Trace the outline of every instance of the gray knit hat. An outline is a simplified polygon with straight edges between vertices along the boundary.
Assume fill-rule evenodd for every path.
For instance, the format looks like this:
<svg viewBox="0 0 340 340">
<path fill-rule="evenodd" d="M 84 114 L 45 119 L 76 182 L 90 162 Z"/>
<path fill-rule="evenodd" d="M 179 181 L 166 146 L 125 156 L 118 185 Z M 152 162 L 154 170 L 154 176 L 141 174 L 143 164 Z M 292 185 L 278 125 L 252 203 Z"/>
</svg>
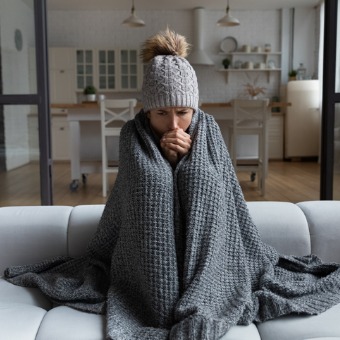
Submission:
<svg viewBox="0 0 340 340">
<path fill-rule="evenodd" d="M 142 102 L 145 111 L 162 107 L 190 107 L 197 111 L 198 108 L 199 95 L 197 78 L 194 70 L 190 64 L 185 58 L 187 54 L 188 45 L 184 37 L 177 34 L 167 29 L 165 32 L 161 32 L 147 40 L 141 53 L 144 62 L 149 62 L 145 71 L 142 90 Z"/>
</svg>

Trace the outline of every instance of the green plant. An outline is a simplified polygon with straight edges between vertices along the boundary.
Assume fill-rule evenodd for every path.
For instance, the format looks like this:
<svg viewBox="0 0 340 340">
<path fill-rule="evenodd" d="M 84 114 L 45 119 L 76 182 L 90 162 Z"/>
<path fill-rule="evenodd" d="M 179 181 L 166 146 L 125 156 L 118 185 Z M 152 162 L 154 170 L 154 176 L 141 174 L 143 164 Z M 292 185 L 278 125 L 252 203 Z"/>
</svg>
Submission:
<svg viewBox="0 0 340 340">
<path fill-rule="evenodd" d="M 222 65 L 223 63 L 224 68 L 228 68 L 230 65 L 230 60 L 227 58 L 226 58 L 222 60 Z"/>
<path fill-rule="evenodd" d="M 296 77 L 297 75 L 297 71 L 293 69 L 293 71 L 292 69 L 289 73 L 289 77 Z"/>
<path fill-rule="evenodd" d="M 89 85 L 85 87 L 83 92 L 85 95 L 96 94 L 96 89 L 93 85 Z"/>
</svg>

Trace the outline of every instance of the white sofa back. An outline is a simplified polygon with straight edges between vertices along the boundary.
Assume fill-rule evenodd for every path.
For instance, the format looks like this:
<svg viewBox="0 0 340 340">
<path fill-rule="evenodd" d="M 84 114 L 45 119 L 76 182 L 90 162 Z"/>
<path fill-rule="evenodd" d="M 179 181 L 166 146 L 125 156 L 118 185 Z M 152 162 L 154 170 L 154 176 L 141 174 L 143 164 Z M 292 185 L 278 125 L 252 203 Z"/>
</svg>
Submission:
<svg viewBox="0 0 340 340">
<path fill-rule="evenodd" d="M 83 205 L 74 207 L 60 206 L 1 207 L 0 209 L 0 276 L 6 267 L 11 265 L 32 263 L 59 255 L 67 255 L 73 257 L 80 256 L 85 253 L 87 244 L 95 232 L 105 205 Z M 254 221 L 257 226 L 264 241 L 275 247 L 281 253 L 297 255 L 306 255 L 312 253 L 316 254 L 326 261 L 340 262 L 340 201 L 312 201 L 295 204 L 284 202 L 249 202 L 248 207 Z"/>
</svg>

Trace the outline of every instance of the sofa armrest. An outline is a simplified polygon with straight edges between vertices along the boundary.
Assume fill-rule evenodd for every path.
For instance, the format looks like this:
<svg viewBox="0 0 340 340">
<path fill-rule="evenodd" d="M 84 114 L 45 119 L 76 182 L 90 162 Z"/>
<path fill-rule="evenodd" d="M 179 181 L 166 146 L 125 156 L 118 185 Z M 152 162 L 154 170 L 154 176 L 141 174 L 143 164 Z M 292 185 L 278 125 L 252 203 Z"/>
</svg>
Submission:
<svg viewBox="0 0 340 340">
<path fill-rule="evenodd" d="M 45 259 L 60 255 L 67 255 L 67 232 L 69 219 L 72 208 L 64 206 L 34 206 L 26 207 L 4 207 L 0 208 L 0 276 L 7 266 L 14 265 L 34 263 Z"/>
</svg>

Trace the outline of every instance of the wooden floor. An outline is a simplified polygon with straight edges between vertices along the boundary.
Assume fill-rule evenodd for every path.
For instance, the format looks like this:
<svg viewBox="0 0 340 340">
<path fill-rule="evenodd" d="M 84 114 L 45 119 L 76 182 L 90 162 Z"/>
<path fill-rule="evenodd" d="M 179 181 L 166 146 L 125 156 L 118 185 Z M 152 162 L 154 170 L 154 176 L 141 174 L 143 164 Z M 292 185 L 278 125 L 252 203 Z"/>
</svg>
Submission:
<svg viewBox="0 0 340 340">
<path fill-rule="evenodd" d="M 269 173 L 266 182 L 266 193 L 263 197 L 258 193 L 256 181 L 251 183 L 249 173 L 238 173 L 241 186 L 247 201 L 280 201 L 295 202 L 319 199 L 319 164 L 316 162 L 286 162 L 274 161 L 269 163 Z M 39 165 L 35 163 L 4 173 L 0 173 L 0 206 L 36 205 L 40 205 Z M 71 181 L 69 163 L 64 163 L 60 162 L 53 165 L 53 199 L 55 205 L 69 205 L 73 206 L 83 204 L 101 204 L 106 202 L 106 198 L 102 198 L 101 178 L 101 174 L 92 174 L 88 175 L 86 185 L 81 184 L 75 193 L 69 190 L 69 185 Z M 111 186 L 114 182 L 115 176 L 114 173 L 110 179 Z"/>
</svg>

